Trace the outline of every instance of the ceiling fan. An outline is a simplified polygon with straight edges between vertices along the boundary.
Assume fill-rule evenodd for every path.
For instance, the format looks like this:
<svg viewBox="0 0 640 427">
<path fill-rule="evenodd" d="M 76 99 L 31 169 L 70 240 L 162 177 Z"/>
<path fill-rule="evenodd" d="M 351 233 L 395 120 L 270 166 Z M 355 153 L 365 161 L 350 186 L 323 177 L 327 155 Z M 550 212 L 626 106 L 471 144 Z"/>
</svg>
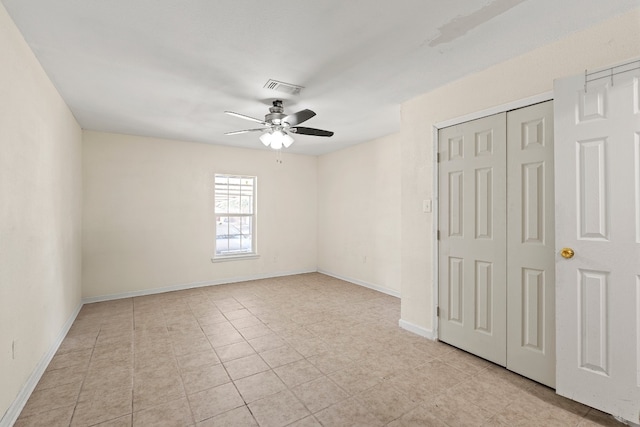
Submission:
<svg viewBox="0 0 640 427">
<path fill-rule="evenodd" d="M 232 135 L 250 132 L 262 132 L 260 139 L 265 146 L 270 146 L 274 149 L 288 148 L 294 141 L 290 134 L 297 134 L 330 137 L 335 133 L 333 132 L 319 129 L 297 126 L 313 117 L 317 114 L 309 109 L 305 109 L 289 115 L 285 114 L 283 109 L 282 100 L 273 100 L 273 106 L 269 108 L 269 114 L 266 114 L 264 120 L 257 119 L 246 115 L 229 111 L 225 111 L 226 114 L 258 123 L 265 127 L 260 128 L 250 129 L 228 132 L 224 135 Z"/>
</svg>

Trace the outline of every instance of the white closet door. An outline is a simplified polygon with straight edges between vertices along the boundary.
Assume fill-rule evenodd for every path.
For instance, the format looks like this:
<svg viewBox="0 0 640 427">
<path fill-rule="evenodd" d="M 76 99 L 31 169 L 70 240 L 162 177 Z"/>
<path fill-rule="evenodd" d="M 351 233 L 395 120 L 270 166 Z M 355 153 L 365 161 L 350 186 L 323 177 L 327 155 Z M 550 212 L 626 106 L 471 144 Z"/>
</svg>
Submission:
<svg viewBox="0 0 640 427">
<path fill-rule="evenodd" d="M 555 387 L 555 312 L 554 199 L 553 102 L 543 103 L 511 111 L 507 115 L 507 293 L 507 368 L 551 387 Z"/>
<path fill-rule="evenodd" d="M 640 422 L 640 124 L 640 72 L 636 71 L 617 75 L 612 83 L 606 79 L 589 84 L 585 93 L 584 76 L 559 80 L 555 84 L 556 200 L 556 241 L 559 253 L 562 247 L 572 248 L 575 254 L 570 260 L 557 255 L 557 393 L 636 423 Z"/>
<path fill-rule="evenodd" d="M 504 366 L 506 362 L 506 229 L 505 225 L 506 203 L 506 144 L 506 117 L 503 113 L 440 130 L 439 138 L 439 203 L 440 233 L 439 256 L 439 339 Z"/>
</svg>

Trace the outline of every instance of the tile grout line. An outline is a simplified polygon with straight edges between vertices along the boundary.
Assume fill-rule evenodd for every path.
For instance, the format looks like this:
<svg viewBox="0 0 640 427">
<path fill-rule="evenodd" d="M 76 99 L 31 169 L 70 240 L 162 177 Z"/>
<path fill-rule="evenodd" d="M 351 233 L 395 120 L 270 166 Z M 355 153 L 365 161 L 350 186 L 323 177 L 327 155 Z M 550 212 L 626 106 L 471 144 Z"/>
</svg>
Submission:
<svg viewBox="0 0 640 427">
<path fill-rule="evenodd" d="M 225 372 L 229 379 L 231 384 L 233 385 L 236 391 L 242 400 L 244 404 L 243 406 L 247 408 L 247 409 L 255 421 L 255 417 L 249 407 L 248 403 L 247 403 L 237 387 L 234 380 L 233 379 L 229 373 L 227 368 L 224 364 L 222 360 L 219 356 L 214 346 L 209 337 L 205 332 L 202 327 L 202 326 L 198 320 L 198 324 L 200 328 L 200 329 L 206 338 L 210 345 L 212 350 L 216 355 L 220 361 L 220 364 L 225 371 Z M 238 407 L 231 409 L 220 414 L 215 415 L 206 419 L 210 419 L 222 414 L 238 408 Z M 223 315 L 228 322 L 230 320 L 228 319 L 221 310 L 222 315 Z M 219 311 L 219 307 L 214 303 L 216 302 L 211 301 L 217 308 Z M 234 300 L 240 304 L 241 305 L 243 305 L 238 302 L 234 297 Z M 195 420 L 195 415 L 194 418 Z M 257 419 L 256 422 L 257 424 Z"/>
<path fill-rule="evenodd" d="M 82 393 L 85 383 L 89 374 L 92 360 L 94 356 L 96 346 L 98 337 L 102 328 L 102 322 L 101 326 L 98 330 L 95 340 L 91 349 L 91 354 L 89 358 L 89 362 L 87 366 L 87 371 L 81 383 L 79 391 L 75 402 L 74 407 L 71 418 L 69 421 L 69 425 L 72 425 L 76 415 L 76 411 L 78 407 L 79 399 Z"/>
</svg>

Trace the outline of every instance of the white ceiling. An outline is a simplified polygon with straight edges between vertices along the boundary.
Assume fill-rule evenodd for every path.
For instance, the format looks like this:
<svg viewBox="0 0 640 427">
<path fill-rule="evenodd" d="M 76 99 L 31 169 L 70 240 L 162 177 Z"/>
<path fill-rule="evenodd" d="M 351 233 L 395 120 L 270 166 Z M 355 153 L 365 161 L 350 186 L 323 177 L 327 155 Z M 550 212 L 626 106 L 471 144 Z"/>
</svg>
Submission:
<svg viewBox="0 0 640 427">
<path fill-rule="evenodd" d="M 224 136 L 224 132 L 255 127 L 251 122 L 222 114 L 226 109 L 262 119 L 273 99 L 283 99 L 286 114 L 308 107 L 318 114 L 304 125 L 336 132 L 332 138 L 297 135 L 288 151 L 306 154 L 322 154 L 398 131 L 400 123 L 400 103 L 469 74 L 558 39 L 640 5 L 640 0 L 393 0 L 270 0 L 1 0 L 83 129 L 264 149 L 256 134 Z M 262 88 L 269 78 L 306 87 L 296 96 Z"/>
</svg>

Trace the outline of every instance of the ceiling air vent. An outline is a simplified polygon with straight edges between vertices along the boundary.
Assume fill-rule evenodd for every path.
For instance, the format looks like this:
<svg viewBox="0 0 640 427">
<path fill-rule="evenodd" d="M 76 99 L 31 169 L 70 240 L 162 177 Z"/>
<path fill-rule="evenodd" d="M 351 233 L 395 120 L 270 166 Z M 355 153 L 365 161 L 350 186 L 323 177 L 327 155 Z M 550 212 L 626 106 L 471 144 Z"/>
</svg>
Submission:
<svg viewBox="0 0 640 427">
<path fill-rule="evenodd" d="M 292 95 L 298 95 L 304 87 L 271 79 L 264 85 L 264 88 L 286 93 Z"/>
</svg>

